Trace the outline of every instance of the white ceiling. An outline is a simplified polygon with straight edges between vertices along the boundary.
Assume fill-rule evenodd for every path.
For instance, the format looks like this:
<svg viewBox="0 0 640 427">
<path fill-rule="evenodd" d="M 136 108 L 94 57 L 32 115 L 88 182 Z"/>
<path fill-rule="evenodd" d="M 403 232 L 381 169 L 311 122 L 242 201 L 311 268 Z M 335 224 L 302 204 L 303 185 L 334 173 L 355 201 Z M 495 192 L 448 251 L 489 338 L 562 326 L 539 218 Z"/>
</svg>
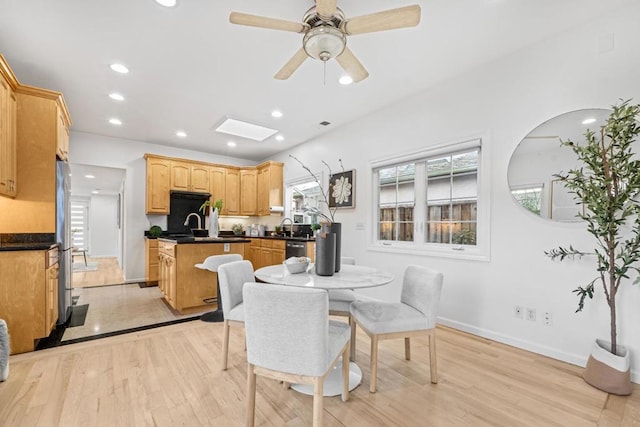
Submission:
<svg viewBox="0 0 640 427">
<path fill-rule="evenodd" d="M 263 1 L 257 0 L 178 0 L 177 8 L 165 9 L 151 0 L 120 0 L 98 1 L 74 0 L 0 0 L 0 50 L 22 83 L 63 92 L 73 121 L 72 130 L 180 147 L 258 161 L 357 119 L 450 77 L 485 63 L 635 0 L 436 0 L 424 1 L 342 0 L 337 2 L 348 18 L 417 3 L 422 6 L 422 20 L 418 27 L 349 37 L 348 45 L 371 75 L 361 83 L 343 87 L 336 81 L 343 74 L 334 60 L 327 63 L 325 85 L 322 63 L 308 59 L 289 80 L 279 81 L 272 77 L 301 46 L 301 34 L 232 25 L 227 21 L 231 10 L 298 21 L 313 2 L 296 0 Z M 236 139 L 238 146 L 231 150 L 226 144 L 231 138 L 211 130 L 225 115 L 280 129 L 286 140 L 280 143 L 272 137 L 262 143 Z M 129 66 L 130 74 L 120 76 L 108 68 L 115 61 Z M 119 92 L 127 98 L 120 103 L 108 99 L 109 92 Z M 120 117 L 124 124 L 118 128 L 107 123 L 110 117 Z M 269 113 L 276 108 L 284 112 L 284 118 L 274 120 Z M 183 140 L 174 135 L 177 130 L 185 130 L 189 136 Z M 323 120 L 332 122 L 328 127 L 318 125 Z"/>
<path fill-rule="evenodd" d="M 101 195 L 114 195 L 122 192 L 125 176 L 125 169 L 94 166 L 93 165 L 75 164 L 69 164 L 71 173 L 70 184 L 71 194 L 75 196 L 91 196 L 95 190 Z"/>
</svg>

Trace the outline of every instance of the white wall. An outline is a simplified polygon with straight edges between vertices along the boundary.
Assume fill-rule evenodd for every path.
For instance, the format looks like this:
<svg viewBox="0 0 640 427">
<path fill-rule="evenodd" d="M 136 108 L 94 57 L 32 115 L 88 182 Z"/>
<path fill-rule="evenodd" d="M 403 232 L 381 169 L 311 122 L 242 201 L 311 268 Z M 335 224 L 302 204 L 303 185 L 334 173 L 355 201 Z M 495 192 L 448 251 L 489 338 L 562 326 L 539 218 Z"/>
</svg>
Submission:
<svg viewBox="0 0 640 427">
<path fill-rule="evenodd" d="M 585 362 L 595 337 L 609 338 L 609 315 L 600 288 L 594 302 L 590 300 L 582 313 L 574 314 L 577 300 L 571 291 L 595 278 L 594 263 L 589 259 L 573 262 L 551 262 L 543 252 L 556 246 L 569 244 L 589 250 L 594 246 L 583 224 L 556 223 L 530 215 L 512 199 L 507 182 L 507 169 L 511 154 L 522 138 L 541 123 L 564 112 L 587 108 L 608 108 L 622 98 L 640 102 L 640 28 L 637 24 L 640 6 L 636 4 L 610 16 L 606 16 L 446 82 L 301 146 L 291 152 L 312 170 L 323 170 L 322 159 L 336 168 L 340 157 L 346 169 L 357 169 L 356 209 L 338 211 L 337 219 L 343 223 L 342 254 L 356 257 L 356 262 L 386 269 L 397 275 L 393 285 L 369 290 L 369 294 L 390 299 L 398 299 L 403 270 L 409 262 L 426 265 L 443 271 L 445 280 L 439 315 L 442 323 L 480 335 L 581 365 Z M 401 152 L 415 151 L 428 146 L 483 135 L 483 149 L 488 151 L 489 164 L 482 164 L 491 187 L 491 258 L 489 262 L 470 261 L 381 253 L 368 250 L 372 224 L 370 161 Z M 633 381 L 640 381 L 640 336 L 636 329 L 640 322 L 640 286 L 625 286 L 619 295 L 618 339 L 632 350 Z M 304 176 L 305 172 L 286 152 L 273 159 L 285 162 L 285 181 Z M 535 323 L 513 317 L 514 305 L 536 308 L 538 319 Z M 598 37 L 608 33 L 615 34 L 615 50 L 598 54 Z M 553 326 L 545 326 L 541 319 L 544 311 L 552 312 Z M 364 231 L 355 229 L 357 223 L 365 223 Z"/>
<path fill-rule="evenodd" d="M 146 164 L 143 155 L 147 153 L 232 165 L 256 165 L 251 161 L 227 157 L 134 141 L 108 137 L 79 132 L 71 132 L 70 139 L 70 163 L 122 168 L 126 170 L 124 189 L 124 216 L 123 220 L 124 234 L 124 257 L 123 268 L 126 281 L 130 282 L 144 279 L 144 231 L 149 229 L 150 225 L 159 225 L 166 230 L 166 215 L 145 215 Z"/>
<path fill-rule="evenodd" d="M 338 211 L 337 219 L 343 223 L 342 254 L 355 257 L 358 264 L 374 265 L 395 273 L 396 279 L 392 285 L 370 290 L 370 294 L 389 299 L 398 299 L 403 269 L 409 263 L 425 264 L 442 271 L 446 277 L 440 308 L 440 322 L 486 337 L 578 364 L 584 364 L 595 337 L 608 337 L 608 313 L 601 293 L 579 314 L 574 314 L 577 299 L 570 291 L 594 278 L 594 264 L 588 260 L 554 263 L 544 256 L 544 251 L 561 244 L 589 249 L 594 246 L 583 224 L 555 223 L 529 214 L 512 199 L 507 182 L 507 168 L 511 154 L 521 139 L 542 122 L 562 113 L 585 108 L 607 108 L 620 98 L 640 100 L 640 81 L 636 73 L 640 66 L 640 28 L 637 24 L 640 6 L 636 4 L 610 16 L 606 16 L 453 79 L 307 143 L 290 151 L 314 171 L 324 170 L 321 160 L 326 160 L 338 171 L 338 158 L 342 159 L 346 169 L 356 169 L 356 209 Z M 482 136 L 488 159 L 483 166 L 491 187 L 491 260 L 485 262 L 381 253 L 368 250 L 371 226 L 371 160 L 446 142 Z M 125 264 L 128 279 L 143 277 L 143 232 L 157 219 L 143 215 L 145 168 L 142 154 L 149 152 L 233 164 L 242 161 L 165 147 L 71 132 L 71 153 L 73 162 L 126 168 Z M 634 328 L 640 323 L 640 286 L 626 286 L 619 294 L 619 341 L 630 347 L 633 355 L 634 381 L 640 381 L 640 336 Z M 283 153 L 272 158 L 285 162 L 285 181 L 307 176 L 300 166 Z M 514 305 L 536 308 L 539 320 L 534 322 L 513 318 Z M 615 50 L 598 54 L 598 37 L 608 33 L 615 34 Z M 544 310 L 553 314 L 553 326 L 546 326 L 540 321 Z M 364 223 L 364 230 L 356 230 L 356 223 Z"/>
<path fill-rule="evenodd" d="M 118 195 L 93 195 L 90 199 L 89 212 L 89 218 L 90 256 L 95 257 L 117 257 L 119 254 L 119 238 L 120 230 L 117 223 Z"/>
</svg>

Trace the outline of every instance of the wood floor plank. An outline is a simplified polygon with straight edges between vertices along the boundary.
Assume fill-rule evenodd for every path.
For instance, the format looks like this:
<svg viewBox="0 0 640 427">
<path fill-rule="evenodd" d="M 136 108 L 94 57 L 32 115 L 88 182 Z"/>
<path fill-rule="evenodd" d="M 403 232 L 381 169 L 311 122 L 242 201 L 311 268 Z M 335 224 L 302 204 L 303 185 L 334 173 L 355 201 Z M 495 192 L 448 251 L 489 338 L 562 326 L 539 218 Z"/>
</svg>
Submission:
<svg viewBox="0 0 640 427">
<path fill-rule="evenodd" d="M 0 425 L 21 426 L 242 426 L 245 422 L 246 356 L 243 330 L 232 327 L 228 371 L 221 371 L 222 324 L 194 321 L 109 338 L 12 356 L 10 377 L 0 387 Z M 581 377 L 581 368 L 447 328 L 438 327 L 438 384 L 430 384 L 428 343 L 426 338 L 412 340 L 412 361 L 405 361 L 403 340 L 380 342 L 378 393 L 368 392 L 370 377 L 368 336 L 358 330 L 358 362 L 363 372 L 363 383 L 352 392 L 348 403 L 335 396 L 324 399 L 324 426 L 414 426 L 419 425 L 464 426 L 587 426 L 591 425 L 626 426 L 640 425 L 640 385 L 629 397 L 610 396 L 586 384 Z M 277 381 L 257 378 L 256 426 L 308 426 L 312 419 L 312 397 L 282 387 Z"/>
</svg>

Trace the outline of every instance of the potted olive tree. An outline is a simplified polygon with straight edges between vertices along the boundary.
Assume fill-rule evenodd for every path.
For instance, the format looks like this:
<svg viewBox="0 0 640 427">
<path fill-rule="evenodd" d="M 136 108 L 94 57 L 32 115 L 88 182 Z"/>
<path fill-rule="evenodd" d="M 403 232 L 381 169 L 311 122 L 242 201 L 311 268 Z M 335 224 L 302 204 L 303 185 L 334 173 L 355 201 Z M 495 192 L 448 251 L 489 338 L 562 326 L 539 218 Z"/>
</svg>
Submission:
<svg viewBox="0 0 640 427">
<path fill-rule="evenodd" d="M 586 297 L 592 298 L 597 288 L 602 288 L 610 313 L 610 341 L 597 339 L 583 376 L 588 383 L 600 389 L 614 394 L 627 395 L 631 393 L 629 350 L 617 342 L 616 301 L 620 286 L 630 282 L 630 272 L 640 273 L 638 262 L 640 258 L 640 161 L 635 153 L 633 143 L 640 132 L 638 121 L 640 105 L 631 105 L 629 100 L 616 105 L 605 123 L 597 133 L 589 130 L 585 133 L 586 142 L 582 145 L 568 139 L 560 144 L 573 150 L 581 164 L 578 168 L 555 175 L 584 207 L 584 212 L 578 215 L 586 222 L 588 232 L 594 237 L 596 246 L 593 252 L 583 252 L 571 246 L 557 248 L 544 253 L 551 258 L 561 260 L 593 254 L 597 262 L 596 277 L 585 286 L 578 286 L 574 291 L 578 297 L 578 307 L 576 312 L 582 311 Z M 640 282 L 637 276 L 634 283 Z"/>
</svg>

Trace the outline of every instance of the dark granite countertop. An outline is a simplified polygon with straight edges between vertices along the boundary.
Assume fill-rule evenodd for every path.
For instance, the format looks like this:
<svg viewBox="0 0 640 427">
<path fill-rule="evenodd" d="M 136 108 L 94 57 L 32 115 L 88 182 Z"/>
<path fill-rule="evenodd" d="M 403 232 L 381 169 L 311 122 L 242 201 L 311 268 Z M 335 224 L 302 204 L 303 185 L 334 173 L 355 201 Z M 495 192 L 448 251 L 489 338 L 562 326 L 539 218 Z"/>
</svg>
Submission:
<svg viewBox="0 0 640 427">
<path fill-rule="evenodd" d="M 0 251 L 13 251 L 36 250 L 47 250 L 57 246 L 54 233 L 5 233 L 0 235 Z"/>
<path fill-rule="evenodd" d="M 180 244 L 189 243 L 205 244 L 209 243 L 248 243 L 251 241 L 249 239 L 241 236 L 240 237 L 230 236 L 223 236 L 215 238 L 211 237 L 204 237 L 182 236 L 160 236 L 158 240 L 161 240 Z"/>
</svg>

